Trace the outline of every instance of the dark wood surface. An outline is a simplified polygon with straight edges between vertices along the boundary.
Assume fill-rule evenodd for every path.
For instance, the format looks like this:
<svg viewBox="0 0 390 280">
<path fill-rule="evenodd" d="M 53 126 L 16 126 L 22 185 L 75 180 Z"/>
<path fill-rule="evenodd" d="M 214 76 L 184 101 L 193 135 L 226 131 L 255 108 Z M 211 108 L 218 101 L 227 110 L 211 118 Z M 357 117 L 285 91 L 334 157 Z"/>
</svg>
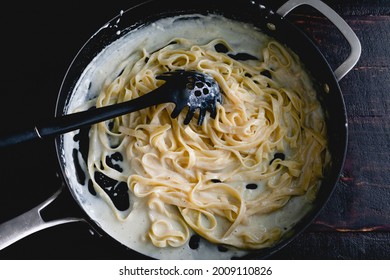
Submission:
<svg viewBox="0 0 390 280">
<path fill-rule="evenodd" d="M 362 43 L 362 55 L 358 63 L 349 74 L 339 82 L 345 101 L 348 115 L 349 129 L 348 151 L 344 168 L 334 194 L 312 226 L 294 242 L 274 256 L 274 258 L 347 259 L 390 259 L 390 253 L 390 131 L 390 98 L 388 94 L 390 87 L 390 35 L 390 1 L 324 1 L 343 17 L 356 33 Z M 345 43 L 329 22 L 320 15 L 307 9 L 301 9 L 289 17 L 294 22 L 312 36 L 326 56 L 331 65 L 337 66 L 341 59 L 345 54 Z"/>
<path fill-rule="evenodd" d="M 291 243 L 270 258 L 275 259 L 390 259 L 390 55 L 390 1 L 347 0 L 343 1 L 327 0 L 328 4 L 347 21 L 358 36 L 362 44 L 362 55 L 357 65 L 340 82 L 348 113 L 349 133 L 348 149 L 345 166 L 333 196 L 313 224 Z M 27 123 L 53 115 L 58 90 L 68 66 L 79 49 L 90 36 L 112 17 L 136 1 L 111 1 L 97 6 L 91 2 L 91 6 L 79 6 L 77 1 L 67 1 L 61 4 L 48 2 L 25 4 L 11 3 L 0 19 L 2 57 L 1 61 L 2 73 L 0 77 L 0 117 L 4 128 L 10 127 L 16 117 Z M 0 158 L 0 222 L 7 220 L 30 209 L 43 201 L 59 188 L 61 181 L 58 177 L 58 167 L 53 145 L 49 143 L 39 143 L 1 151 Z M 58 259 L 65 258 L 88 259 L 129 259 L 142 257 L 133 254 L 107 237 L 95 235 L 87 224 L 79 223 L 55 227 L 35 234 L 1 251 L 0 259 Z M 309 8 L 301 7 L 287 18 L 308 33 L 319 46 L 332 66 L 337 67 L 343 60 L 348 52 L 347 44 L 330 23 L 321 15 Z M 60 207 L 78 212 L 76 204 L 68 197 Z M 277 7 L 285 1 L 273 0 L 271 4 Z"/>
</svg>

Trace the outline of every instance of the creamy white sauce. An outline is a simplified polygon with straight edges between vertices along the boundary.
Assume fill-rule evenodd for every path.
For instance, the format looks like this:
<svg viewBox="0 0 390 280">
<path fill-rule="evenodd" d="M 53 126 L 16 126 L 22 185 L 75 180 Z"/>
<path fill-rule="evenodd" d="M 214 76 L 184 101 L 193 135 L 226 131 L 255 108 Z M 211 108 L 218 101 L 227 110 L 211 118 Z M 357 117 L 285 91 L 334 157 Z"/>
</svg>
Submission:
<svg viewBox="0 0 390 280">
<path fill-rule="evenodd" d="M 180 37 L 187 38 L 199 44 L 205 44 L 216 38 L 223 38 L 238 52 L 245 52 L 261 58 L 260 48 L 267 37 L 251 26 L 229 20 L 219 16 L 200 16 L 196 20 L 190 14 L 191 19 L 182 20 L 185 16 L 164 19 L 130 32 L 111 44 L 95 57 L 82 74 L 75 88 L 67 109 L 67 113 L 87 109 L 90 105 L 87 101 L 96 97 L 107 79 L 111 80 L 117 76 L 122 69 L 121 64 L 134 49 L 144 48 L 150 51 L 156 50 L 168 44 L 173 38 Z M 78 143 L 73 140 L 75 132 L 64 135 L 64 157 L 66 164 L 66 173 L 69 178 L 71 186 L 77 198 L 89 216 L 98 223 L 101 228 L 114 238 L 126 246 L 151 257 L 161 259 L 225 259 L 246 254 L 247 252 L 231 249 L 226 252 L 219 252 L 217 247 L 202 240 L 197 250 L 193 250 L 187 245 L 177 248 L 158 248 L 145 238 L 145 234 L 148 230 L 149 224 L 149 218 L 141 202 L 136 199 L 132 199 L 132 210 L 128 218 L 124 221 L 119 221 L 109 206 L 100 198 L 89 193 L 87 186 L 78 184 L 75 174 L 76 172 L 72 156 L 72 148 L 78 148 Z M 304 196 L 292 198 L 288 204 L 282 209 L 264 217 L 261 223 L 270 228 L 276 226 L 289 229 L 306 213 L 310 204 Z M 80 156 L 80 161 L 85 169 L 85 164 Z"/>
</svg>

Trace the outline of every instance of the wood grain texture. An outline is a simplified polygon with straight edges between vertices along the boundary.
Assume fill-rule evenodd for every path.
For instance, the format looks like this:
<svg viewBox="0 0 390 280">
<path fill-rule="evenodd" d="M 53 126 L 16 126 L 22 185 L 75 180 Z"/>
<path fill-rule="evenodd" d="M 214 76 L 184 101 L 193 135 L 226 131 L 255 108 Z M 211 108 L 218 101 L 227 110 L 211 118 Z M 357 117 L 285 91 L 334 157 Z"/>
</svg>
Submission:
<svg viewBox="0 0 390 280">
<path fill-rule="evenodd" d="M 306 232 L 298 237 L 295 241 L 288 246 L 288 250 L 281 250 L 271 257 L 271 259 L 293 259 L 304 260 L 308 259 L 319 260 L 348 260 L 352 259 L 359 260 L 386 260 L 390 258 L 390 245 L 389 241 L 390 235 L 388 232 L 381 232 L 377 233 L 367 232 L 350 232 L 341 234 L 337 232 L 336 233 L 316 232 Z"/>
<path fill-rule="evenodd" d="M 325 1 L 343 17 L 356 33 L 362 43 L 362 54 L 358 63 L 346 77 L 339 82 L 345 101 L 348 115 L 349 133 L 348 149 L 344 169 L 333 196 L 315 221 L 302 236 L 275 255 L 275 258 L 362 259 L 390 259 L 390 253 L 390 128 L 390 26 L 390 1 Z M 315 11 L 305 7 L 295 11 L 289 18 L 313 38 L 334 69 L 348 54 L 348 47 L 341 35 L 329 21 Z M 317 248 L 323 248 L 315 253 L 304 244 L 318 244 Z"/>
<path fill-rule="evenodd" d="M 390 191 L 390 112 L 390 83 L 386 82 L 390 80 L 390 58 L 388 54 L 390 47 L 390 39 L 388 35 L 390 28 L 390 17 L 386 15 L 368 15 L 356 16 L 348 14 L 345 18 L 362 42 L 362 56 L 358 63 L 350 73 L 339 83 L 344 96 L 348 115 L 349 131 L 348 151 L 344 170 L 339 184 L 336 193 L 315 224 L 341 231 L 349 230 L 354 231 L 361 229 L 361 231 L 390 229 L 389 203 Z M 328 32 L 333 28 L 327 20 L 317 15 L 311 15 L 293 14 L 290 19 L 308 33 L 312 33 L 315 40 L 326 55 L 331 65 L 337 65 L 337 61 L 349 49 L 343 44 L 337 45 L 340 40 L 340 35 L 335 32 Z M 328 42 L 332 42 L 330 47 L 323 46 Z"/>
</svg>

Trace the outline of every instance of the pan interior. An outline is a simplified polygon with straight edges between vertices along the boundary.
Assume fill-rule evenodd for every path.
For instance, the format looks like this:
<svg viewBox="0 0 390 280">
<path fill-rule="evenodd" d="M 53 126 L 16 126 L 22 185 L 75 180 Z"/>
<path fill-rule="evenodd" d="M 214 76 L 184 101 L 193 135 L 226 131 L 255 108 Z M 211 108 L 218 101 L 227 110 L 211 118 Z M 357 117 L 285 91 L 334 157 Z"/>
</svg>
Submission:
<svg viewBox="0 0 390 280">
<path fill-rule="evenodd" d="M 142 25 L 135 29 L 124 33 L 120 38 L 105 47 L 86 67 L 74 87 L 64 112 L 68 113 L 90 109 L 91 101 L 95 99 L 104 86 L 107 79 L 112 80 L 120 74 L 121 69 L 120 65 L 133 50 L 142 46 L 153 50 L 157 50 L 167 45 L 173 38 L 180 37 L 185 38 L 190 34 L 191 40 L 199 44 L 205 44 L 218 37 L 222 37 L 228 40 L 230 45 L 238 52 L 254 54 L 258 53 L 259 47 L 266 39 L 266 35 L 252 25 L 227 19 L 218 15 L 209 15 L 191 14 L 164 18 L 150 24 Z M 141 242 L 146 229 L 148 217 L 145 212 L 133 209 L 127 219 L 118 218 L 107 203 L 92 191 L 88 185 L 89 177 L 87 170 L 87 154 L 85 150 L 89 130 L 82 130 L 64 135 L 62 139 L 63 148 L 61 154 L 61 160 L 64 164 L 64 172 L 74 197 L 92 220 L 111 236 L 127 247 L 153 258 L 164 259 L 228 259 L 245 256 L 247 251 L 213 245 L 203 239 L 191 238 L 187 245 L 176 248 L 157 248 L 149 242 Z M 289 202 L 279 215 L 285 215 L 286 219 L 296 223 L 311 209 L 311 205 L 296 197 Z M 126 209 L 123 214 L 128 215 Z"/>
</svg>

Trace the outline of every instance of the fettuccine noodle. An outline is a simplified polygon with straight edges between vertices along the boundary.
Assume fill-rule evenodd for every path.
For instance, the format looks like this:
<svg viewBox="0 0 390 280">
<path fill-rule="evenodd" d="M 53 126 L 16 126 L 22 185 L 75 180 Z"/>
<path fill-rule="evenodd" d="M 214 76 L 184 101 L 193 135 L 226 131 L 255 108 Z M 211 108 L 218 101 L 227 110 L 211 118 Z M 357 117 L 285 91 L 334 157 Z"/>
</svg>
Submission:
<svg viewBox="0 0 390 280">
<path fill-rule="evenodd" d="M 111 122 L 101 123 L 93 126 L 90 133 L 90 151 L 88 161 L 88 168 L 95 190 L 111 204 L 119 219 L 126 220 L 114 206 L 108 196 L 94 179 L 95 171 L 100 172 L 113 179 L 126 182 L 131 196 L 143 202 L 150 220 L 150 227 L 144 236 L 157 247 L 179 247 L 187 243 L 193 231 L 213 243 L 228 245 L 245 249 L 254 249 L 272 246 L 281 238 L 286 229 L 275 226 L 269 229 L 261 223 L 261 218 L 283 208 L 294 196 L 306 196 L 309 201 L 314 199 L 322 178 L 324 168 L 331 160 L 327 149 L 326 126 L 322 110 L 311 82 L 297 56 L 278 42 L 270 39 L 258 55 L 261 59 L 239 60 L 227 54 L 235 51 L 224 39 L 216 39 L 205 45 L 198 45 L 186 39 L 178 38 L 166 46 L 156 51 L 146 49 L 134 51 L 122 65 L 123 70 L 117 78 L 106 84 L 96 101 L 96 108 L 133 99 L 145 94 L 161 86 L 165 82 L 154 78 L 165 71 L 184 70 L 195 70 L 211 75 L 219 84 L 223 94 L 223 104 L 218 106 L 216 119 L 207 116 L 201 126 L 196 125 L 196 120 L 184 126 L 185 110 L 175 120 L 170 117 L 174 104 L 163 104 L 119 117 Z M 105 158 L 116 152 L 122 153 L 124 159 L 119 171 L 105 163 Z M 224 46 L 227 52 L 217 51 L 216 46 Z"/>
</svg>

